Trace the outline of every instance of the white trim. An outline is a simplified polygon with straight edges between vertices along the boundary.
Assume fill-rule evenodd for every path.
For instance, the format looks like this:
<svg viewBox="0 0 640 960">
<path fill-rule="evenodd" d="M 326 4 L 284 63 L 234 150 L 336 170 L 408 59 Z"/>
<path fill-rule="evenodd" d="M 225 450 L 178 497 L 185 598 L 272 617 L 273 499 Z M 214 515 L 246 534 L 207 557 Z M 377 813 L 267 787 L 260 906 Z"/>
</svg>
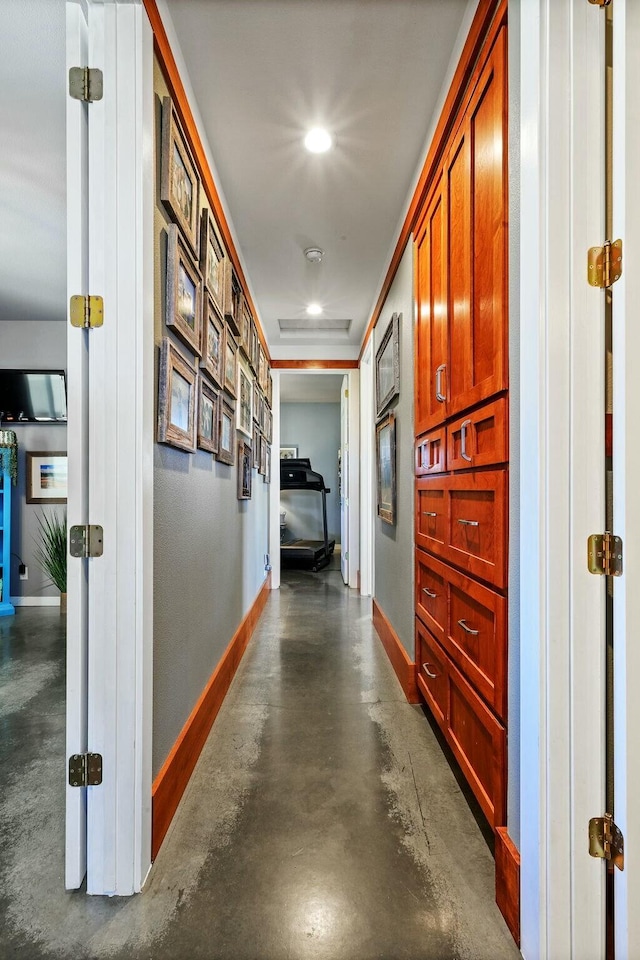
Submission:
<svg viewBox="0 0 640 960">
<path fill-rule="evenodd" d="M 19 596 L 17 597 L 11 597 L 10 600 L 14 607 L 60 607 L 60 597 L 46 597 L 24 596 Z"/>
<path fill-rule="evenodd" d="M 360 543 L 360 591 L 362 596 L 372 596 L 374 580 L 374 492 L 375 470 L 374 456 L 373 367 L 373 337 L 369 339 L 360 364 Z"/>
<path fill-rule="evenodd" d="M 272 370 L 272 416 L 273 420 L 272 435 L 271 478 L 269 504 L 269 525 L 270 533 L 269 537 L 271 566 L 271 589 L 279 589 L 281 584 L 280 524 L 280 470 L 279 455 L 281 430 L 280 417 L 280 370 Z"/>
<path fill-rule="evenodd" d="M 348 584 L 351 589 L 358 589 L 358 573 L 360 566 L 360 373 L 359 369 L 349 369 L 348 374 L 348 454 L 349 458 L 348 487 L 349 509 L 348 513 L 349 531 Z"/>
</svg>

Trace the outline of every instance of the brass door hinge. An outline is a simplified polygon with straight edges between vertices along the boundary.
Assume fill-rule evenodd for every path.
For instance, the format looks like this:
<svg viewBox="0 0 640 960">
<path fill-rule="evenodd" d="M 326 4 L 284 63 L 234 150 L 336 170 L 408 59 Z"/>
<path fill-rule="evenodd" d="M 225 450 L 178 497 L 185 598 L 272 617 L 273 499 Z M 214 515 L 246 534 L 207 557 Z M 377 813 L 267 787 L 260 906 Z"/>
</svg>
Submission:
<svg viewBox="0 0 640 960">
<path fill-rule="evenodd" d="M 623 571 L 623 544 L 621 538 L 606 532 L 602 534 L 593 534 L 588 539 L 588 568 L 590 573 L 598 575 L 611 576 L 621 576 Z"/>
<path fill-rule="evenodd" d="M 613 0 L 588 0 L 589 3 L 600 7 L 604 7 L 609 6 L 612 1 Z"/>
<path fill-rule="evenodd" d="M 602 247 L 593 247 L 588 249 L 588 281 L 591 286 L 602 288 L 608 288 L 619 279 L 622 274 L 622 239 L 611 242 L 607 240 Z"/>
<path fill-rule="evenodd" d="M 624 836 L 613 820 L 612 815 L 607 813 L 602 817 L 592 818 L 589 822 L 589 855 L 595 858 L 601 858 L 612 862 L 620 871 L 624 870 Z"/>
<path fill-rule="evenodd" d="M 97 328 L 103 326 L 104 316 L 104 307 L 103 298 L 99 296 L 91 296 L 75 295 L 70 298 L 70 322 L 73 327 L 78 328 Z"/>
<path fill-rule="evenodd" d="M 94 102 L 102 99 L 103 95 L 103 74 L 101 70 L 96 68 L 82 67 L 74 67 L 69 69 L 69 94 L 72 98 L 80 100 L 84 102 Z"/>
<path fill-rule="evenodd" d="M 102 768 L 103 760 L 101 755 L 96 753 L 81 754 L 72 755 L 69 759 L 69 785 L 73 787 L 83 787 L 100 785 L 102 782 Z"/>
<path fill-rule="evenodd" d="M 90 525 L 75 525 L 70 527 L 70 555 L 75 558 L 79 558 L 84 559 L 102 556 L 103 552 L 103 542 L 104 538 L 103 527 L 99 525 Z"/>
</svg>

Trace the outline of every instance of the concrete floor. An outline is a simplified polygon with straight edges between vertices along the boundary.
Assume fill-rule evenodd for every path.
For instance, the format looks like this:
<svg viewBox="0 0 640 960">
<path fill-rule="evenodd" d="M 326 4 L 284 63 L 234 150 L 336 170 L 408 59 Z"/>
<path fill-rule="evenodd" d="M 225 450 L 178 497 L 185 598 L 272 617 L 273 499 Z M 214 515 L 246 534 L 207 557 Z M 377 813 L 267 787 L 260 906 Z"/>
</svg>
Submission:
<svg viewBox="0 0 640 960">
<path fill-rule="evenodd" d="M 0 777 L 0 957 L 33 960 L 56 957 L 143 960 L 405 960 L 501 960 L 520 956 L 494 903 L 494 876 L 491 852 L 424 712 L 407 704 L 370 622 L 370 602 L 345 589 L 336 566 L 320 573 L 286 571 L 281 590 L 272 594 L 142 894 L 130 899 L 95 898 L 63 891 L 64 640 L 58 610 L 21 608 L 14 618 L 0 618 Z"/>
</svg>

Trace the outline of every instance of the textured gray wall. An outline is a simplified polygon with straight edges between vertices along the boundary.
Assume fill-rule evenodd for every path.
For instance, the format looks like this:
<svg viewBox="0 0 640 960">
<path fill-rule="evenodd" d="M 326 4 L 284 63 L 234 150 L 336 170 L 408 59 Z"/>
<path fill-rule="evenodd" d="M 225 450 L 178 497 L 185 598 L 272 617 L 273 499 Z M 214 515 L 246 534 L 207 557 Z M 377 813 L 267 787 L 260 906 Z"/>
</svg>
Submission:
<svg viewBox="0 0 640 960">
<path fill-rule="evenodd" d="M 154 477 L 154 638 L 153 773 L 155 777 L 216 666 L 265 579 L 264 557 L 268 549 L 268 486 L 256 471 L 252 471 L 253 493 L 251 501 L 237 500 L 237 467 L 221 464 L 203 450 L 192 455 L 164 445 L 156 445 Z M 167 218 L 160 202 L 156 205 L 155 284 L 156 396 L 157 390 L 158 345 L 163 336 L 171 336 L 164 323 L 164 235 Z M 154 70 L 155 88 L 159 98 L 167 92 L 156 62 Z M 157 169 L 159 173 L 159 148 L 160 126 L 156 129 Z M 188 357 L 188 349 L 178 343 L 178 348 Z M 157 99 L 156 119 L 160 117 Z"/>
<path fill-rule="evenodd" d="M 338 486 L 337 463 L 341 429 L 340 416 L 340 403 L 281 403 L 281 446 L 298 446 L 299 457 L 309 457 L 313 469 L 322 474 L 326 485 L 332 490 L 327 496 L 327 516 L 329 536 L 340 543 L 340 500 Z M 281 508 L 286 511 L 287 532 L 292 537 L 317 540 L 322 538 L 322 524 L 321 499 L 319 493 L 306 491 L 282 491 L 281 496 Z"/>
<path fill-rule="evenodd" d="M 17 555 L 12 557 L 10 595 L 14 597 L 59 597 L 59 591 L 52 586 L 35 561 L 34 552 L 38 529 L 37 516 L 56 511 L 60 514 L 66 509 L 64 505 L 35 505 L 26 503 L 26 451 L 67 451 L 67 427 L 60 424 L 15 424 L 10 428 L 15 429 L 18 440 L 18 484 L 12 491 L 12 552 L 18 555 L 28 567 L 28 580 L 19 580 Z M 65 321 L 16 321 L 0 320 L 0 368 L 66 369 L 67 325 Z"/>
<path fill-rule="evenodd" d="M 396 460 L 397 498 L 396 523 L 393 527 L 376 517 L 374 524 L 374 559 L 375 575 L 374 596 L 413 661 L 414 657 L 414 527 L 413 514 L 414 480 L 413 454 L 414 438 L 413 302 L 413 243 L 409 241 L 374 332 L 374 357 L 393 312 L 402 313 L 400 333 L 400 395 L 395 407 L 396 421 Z"/>
</svg>

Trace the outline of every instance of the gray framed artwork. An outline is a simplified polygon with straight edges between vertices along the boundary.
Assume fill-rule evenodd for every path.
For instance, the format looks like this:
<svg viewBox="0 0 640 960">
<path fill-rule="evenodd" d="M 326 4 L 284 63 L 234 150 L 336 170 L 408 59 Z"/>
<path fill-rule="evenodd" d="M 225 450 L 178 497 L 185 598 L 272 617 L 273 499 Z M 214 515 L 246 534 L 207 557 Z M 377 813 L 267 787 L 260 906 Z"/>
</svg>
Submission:
<svg viewBox="0 0 640 960">
<path fill-rule="evenodd" d="M 379 419 L 390 404 L 399 394 L 400 388 L 399 333 L 400 328 L 401 314 L 394 313 L 389 323 L 376 353 L 375 368 L 376 419 Z"/>
</svg>

